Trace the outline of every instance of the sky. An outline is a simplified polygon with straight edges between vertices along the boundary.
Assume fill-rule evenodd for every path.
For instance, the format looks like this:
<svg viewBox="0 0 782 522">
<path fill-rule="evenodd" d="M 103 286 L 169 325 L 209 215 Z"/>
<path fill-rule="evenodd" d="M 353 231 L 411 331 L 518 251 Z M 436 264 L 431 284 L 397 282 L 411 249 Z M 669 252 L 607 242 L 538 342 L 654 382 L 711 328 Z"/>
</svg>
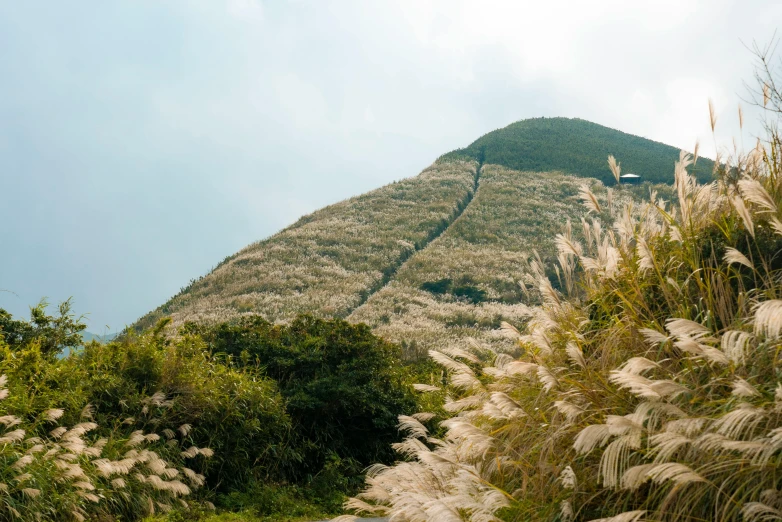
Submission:
<svg viewBox="0 0 782 522">
<path fill-rule="evenodd" d="M 690 150 L 698 138 L 707 157 L 736 137 L 751 144 L 760 132 L 756 113 L 745 105 L 745 128 L 739 131 L 737 108 L 753 75 L 752 43 L 769 44 L 782 20 L 782 3 L 772 1 L 684 0 L 566 2 L 465 0 L 424 1 L 144 0 L 37 2 L 0 1 L 0 307 L 22 318 L 43 296 L 55 304 L 72 296 L 75 312 L 85 314 L 89 331 L 103 333 L 122 329 L 240 248 L 274 233 L 308 212 L 419 172 L 444 153 L 466 145 L 487 132 L 527 117 L 577 117 Z M 713 99 L 718 117 L 716 142 L 711 136 L 707 99 Z"/>
</svg>

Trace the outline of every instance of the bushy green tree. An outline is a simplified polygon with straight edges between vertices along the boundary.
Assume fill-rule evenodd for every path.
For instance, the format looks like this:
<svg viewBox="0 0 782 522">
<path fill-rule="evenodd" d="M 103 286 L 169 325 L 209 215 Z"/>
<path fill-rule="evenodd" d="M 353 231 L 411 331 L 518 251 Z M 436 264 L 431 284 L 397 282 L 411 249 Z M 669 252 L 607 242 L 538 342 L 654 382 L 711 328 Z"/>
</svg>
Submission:
<svg viewBox="0 0 782 522">
<path fill-rule="evenodd" d="M 55 355 L 65 348 L 72 348 L 80 345 L 82 341 L 81 332 L 87 327 L 72 313 L 70 298 L 58 305 L 58 315 L 54 316 L 47 314 L 48 301 L 42 300 L 30 310 L 30 321 L 17 320 L 7 311 L 0 309 L 0 334 L 10 347 L 23 347 L 35 341 L 39 343 L 41 352 L 51 356 Z"/>
<path fill-rule="evenodd" d="M 389 444 L 397 439 L 397 415 L 415 410 L 414 399 L 405 383 L 405 371 L 401 363 L 399 348 L 373 335 L 365 324 L 354 325 L 341 320 L 323 320 L 308 316 L 300 316 L 288 325 L 274 325 L 258 317 L 246 317 L 237 321 L 210 327 L 189 324 L 184 331 L 199 334 L 205 339 L 213 353 L 229 355 L 236 366 L 257 368 L 260 373 L 275 380 L 287 402 L 286 409 L 291 418 L 301 454 L 301 461 L 291 472 L 293 478 L 301 478 L 303 474 L 317 473 L 331 455 L 354 461 L 362 467 L 376 461 L 387 461 L 392 457 Z"/>
</svg>

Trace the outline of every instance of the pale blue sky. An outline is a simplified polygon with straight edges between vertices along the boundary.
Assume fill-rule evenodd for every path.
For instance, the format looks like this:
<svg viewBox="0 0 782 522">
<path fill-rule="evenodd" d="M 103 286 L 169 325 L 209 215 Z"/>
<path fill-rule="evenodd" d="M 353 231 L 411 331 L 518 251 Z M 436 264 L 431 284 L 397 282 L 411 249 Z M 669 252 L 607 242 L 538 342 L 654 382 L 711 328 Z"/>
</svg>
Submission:
<svg viewBox="0 0 782 522">
<path fill-rule="evenodd" d="M 119 329 L 158 305 L 234 251 L 271 234 L 312 210 L 420 171 L 444 152 L 463 146 L 484 133 L 525 117 L 575 116 L 689 149 L 698 137 L 711 154 L 706 98 L 713 97 L 720 115 L 721 143 L 738 131 L 735 113 L 743 81 L 751 78 L 751 55 L 740 42 L 768 42 L 782 19 L 782 8 L 771 1 L 675 0 L 643 2 L 344 1 L 162 0 L 45 2 L 0 0 L 0 290 L 0 306 L 20 315 L 45 295 L 54 303 L 73 295 L 76 312 L 89 314 L 89 330 Z"/>
</svg>

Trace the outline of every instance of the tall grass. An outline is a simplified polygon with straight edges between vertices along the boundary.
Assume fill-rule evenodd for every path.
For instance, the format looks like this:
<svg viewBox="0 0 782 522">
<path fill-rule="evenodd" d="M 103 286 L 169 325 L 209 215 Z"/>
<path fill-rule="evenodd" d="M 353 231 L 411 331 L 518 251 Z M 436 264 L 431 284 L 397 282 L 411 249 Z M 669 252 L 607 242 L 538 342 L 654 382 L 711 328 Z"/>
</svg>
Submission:
<svg viewBox="0 0 782 522">
<path fill-rule="evenodd" d="M 213 452 L 207 448 L 180 446 L 190 429 L 189 425 L 182 426 L 178 431 L 164 430 L 162 434 L 115 429 L 109 437 L 92 437 L 99 427 L 92 419 L 93 409 L 87 406 L 81 413 L 81 422 L 70 427 L 57 425 L 64 413 L 63 409 L 50 409 L 31 420 L 8 414 L 0 415 L 0 520 L 56 520 L 135 519 L 143 515 L 190 507 L 184 499 L 204 483 L 204 477 L 186 466 L 188 461 L 211 456 Z M 148 399 L 148 406 L 167 407 L 165 397 L 158 393 Z M 3 375 L 0 379 L 0 400 L 8 399 L 7 378 Z"/>
<path fill-rule="evenodd" d="M 442 230 L 474 188 L 476 163 L 464 161 L 437 162 L 414 178 L 406 179 L 327 207 L 303 217 L 291 226 L 263 241 L 250 245 L 227 259 L 207 275 L 191 283 L 165 304 L 140 319 L 135 326 L 148 329 L 161 317 L 170 316 L 175 327 L 187 321 L 215 324 L 246 315 L 261 314 L 266 320 L 285 322 L 304 312 L 322 317 L 344 317 L 357 306 L 408 256 Z"/>
<path fill-rule="evenodd" d="M 554 260 L 557 254 L 554 239 L 549 233 L 567 219 L 576 219 L 580 215 L 579 188 L 583 185 L 601 193 L 602 184 L 596 180 L 555 173 L 518 172 L 494 165 L 483 165 L 480 185 L 469 207 L 443 234 L 426 248 L 415 253 L 397 273 L 393 281 L 374 295 L 347 318 L 352 322 L 364 322 L 370 325 L 375 333 L 393 341 L 414 347 L 425 355 L 428 350 L 462 349 L 476 343 L 489 345 L 496 351 L 514 351 L 513 342 L 498 335 L 496 331 L 501 321 L 522 322 L 534 297 L 526 294 L 516 281 L 531 253 L 536 250 L 543 260 Z M 451 278 L 455 285 L 468 285 L 485 293 L 485 299 L 475 302 L 450 293 L 433 293 L 425 290 L 427 283 Z M 607 205 L 606 198 L 601 196 L 601 205 Z"/>
<path fill-rule="evenodd" d="M 700 185 L 686 170 L 695 159 L 682 152 L 675 166 L 675 202 L 668 202 L 651 192 L 647 203 L 617 206 L 605 224 L 596 213 L 607 211 L 584 190 L 587 213 L 580 226 L 567 225 L 555 239 L 559 252 L 557 272 L 564 283 L 556 290 L 538 260 L 532 259 L 524 282 L 538 293 L 543 305 L 532 310 L 522 332 L 506 323 L 502 331 L 517 340 L 523 356 L 515 359 L 487 348 L 430 354 L 448 373 L 446 409 L 452 416 L 440 422 L 444 436 L 431 436 L 436 420 L 426 413 L 400 418 L 400 427 L 409 437 L 395 448 L 405 460 L 391 467 L 375 466 L 369 470 L 366 490 L 346 504 L 355 511 L 407 521 L 575 520 L 632 521 L 782 520 L 782 208 L 782 145 L 775 126 L 770 126 L 767 142 L 721 166 L 712 183 Z"/>
</svg>

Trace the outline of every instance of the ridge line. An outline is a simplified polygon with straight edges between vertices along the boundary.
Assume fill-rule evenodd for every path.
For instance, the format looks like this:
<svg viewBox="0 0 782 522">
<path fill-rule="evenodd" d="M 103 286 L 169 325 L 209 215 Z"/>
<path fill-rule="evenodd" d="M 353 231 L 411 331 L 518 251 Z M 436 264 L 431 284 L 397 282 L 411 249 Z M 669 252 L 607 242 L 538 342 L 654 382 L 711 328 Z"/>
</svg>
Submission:
<svg viewBox="0 0 782 522">
<path fill-rule="evenodd" d="M 453 212 L 446 220 L 446 225 L 440 229 L 435 229 L 419 244 L 415 244 L 413 249 L 405 250 L 393 264 L 384 271 L 383 276 L 378 282 L 367 290 L 361 293 L 359 302 L 354 306 L 335 316 L 340 318 L 345 319 L 362 306 L 375 294 L 391 283 L 394 277 L 397 273 L 415 254 L 424 250 L 434 241 L 443 235 L 463 214 L 469 206 L 474 198 L 479 188 L 480 177 L 483 166 L 483 160 L 481 157 L 477 165 L 475 173 L 473 187 L 462 200 L 458 202 Z"/>
</svg>

